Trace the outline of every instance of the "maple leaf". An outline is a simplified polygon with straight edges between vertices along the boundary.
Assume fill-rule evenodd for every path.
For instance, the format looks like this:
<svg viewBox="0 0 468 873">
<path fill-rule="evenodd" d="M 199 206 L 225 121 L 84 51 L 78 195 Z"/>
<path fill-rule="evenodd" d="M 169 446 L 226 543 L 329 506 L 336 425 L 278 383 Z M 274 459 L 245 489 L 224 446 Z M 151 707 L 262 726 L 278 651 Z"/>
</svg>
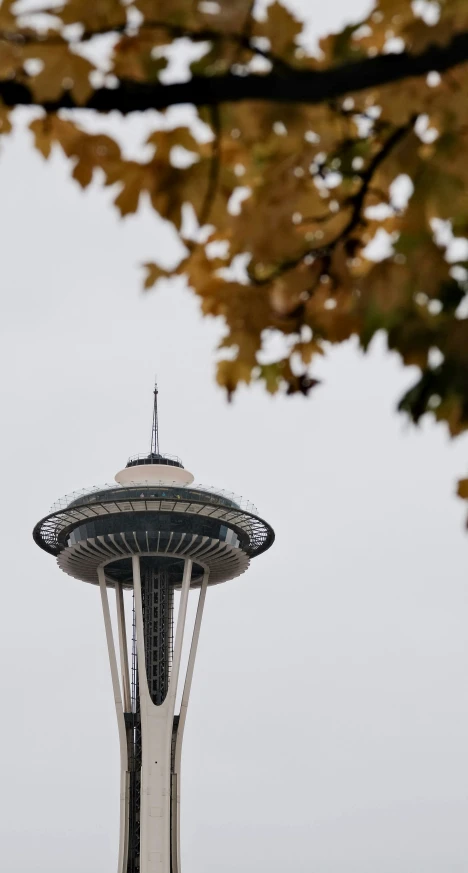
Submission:
<svg viewBox="0 0 468 873">
<path fill-rule="evenodd" d="M 11 115 L 10 111 L 0 103 L 0 135 L 5 135 L 12 131 Z"/>
<path fill-rule="evenodd" d="M 283 4 L 276 0 L 267 7 L 265 22 L 261 22 L 256 25 L 256 32 L 260 35 L 268 39 L 273 53 L 282 56 L 292 55 L 297 47 L 297 37 L 302 33 L 303 25 Z"/>
<path fill-rule="evenodd" d="M 181 147 L 195 154 L 199 153 L 200 149 L 200 144 L 195 138 L 190 129 L 185 126 L 181 126 L 170 129 L 153 131 L 148 137 L 146 141 L 146 145 L 152 145 L 157 153 L 158 158 L 170 162 L 172 149 L 177 146 Z"/>
<path fill-rule="evenodd" d="M 90 73 L 95 69 L 93 64 L 88 60 L 72 51 L 65 41 L 61 44 L 26 46 L 22 49 L 24 59 L 42 62 L 42 70 L 35 75 L 31 76 L 30 82 L 32 91 L 38 101 L 47 102 L 57 100 L 66 91 L 70 91 L 77 104 L 85 104 L 93 90 L 90 80 Z"/>
<path fill-rule="evenodd" d="M 47 116 L 32 120 L 30 128 L 34 136 L 34 143 L 37 150 L 40 151 L 44 158 L 48 159 L 55 139 L 53 128 L 53 121 L 51 117 Z"/>
<path fill-rule="evenodd" d="M 241 383 L 250 384 L 252 377 L 252 365 L 239 360 L 229 361 L 231 360 L 223 360 L 218 363 L 216 377 L 217 383 L 226 390 L 228 400 L 231 400 L 240 382 Z"/>
<path fill-rule="evenodd" d="M 86 33 L 106 31 L 123 25 L 126 21 L 126 4 L 118 0 L 93 0 L 93 4 L 87 0 L 68 0 L 62 8 L 57 10 L 57 14 L 65 25 L 81 23 Z"/>
<path fill-rule="evenodd" d="M 220 0 L 220 2 L 208 7 L 202 3 L 198 4 L 197 17 L 201 27 L 207 26 L 214 30 L 224 34 L 237 34 L 245 30 L 248 26 L 251 17 L 253 4 L 251 0 Z"/>
<path fill-rule="evenodd" d="M 146 272 L 146 275 L 144 283 L 144 289 L 147 290 L 152 287 L 157 283 L 160 278 L 165 278 L 170 277 L 171 273 L 160 266 L 153 262 L 149 263 L 149 262 L 143 265 Z"/>
<path fill-rule="evenodd" d="M 42 116 L 32 121 L 29 127 L 34 136 L 34 142 L 35 146 L 45 158 L 49 157 L 53 145 L 56 144 L 62 148 L 66 156 L 70 158 L 76 156 L 76 150 L 78 141 L 82 138 L 87 136 L 75 123 L 67 119 L 64 119 L 53 113 Z"/>
<path fill-rule="evenodd" d="M 2 0 L 0 7 L 0 31 L 14 31 L 16 28 L 16 17 L 13 8 L 16 4 L 17 0 Z"/>
<path fill-rule="evenodd" d="M 0 79 L 5 80 L 12 80 L 22 67 L 23 61 L 23 56 L 22 47 L 19 45 L 5 41 L 0 39 Z"/>
<path fill-rule="evenodd" d="M 167 59 L 157 54 L 157 50 L 169 43 L 170 39 L 162 28 L 152 28 L 142 33 L 123 37 L 115 44 L 112 60 L 112 73 L 120 78 L 144 82 L 157 80 L 160 74 L 167 66 Z"/>
</svg>

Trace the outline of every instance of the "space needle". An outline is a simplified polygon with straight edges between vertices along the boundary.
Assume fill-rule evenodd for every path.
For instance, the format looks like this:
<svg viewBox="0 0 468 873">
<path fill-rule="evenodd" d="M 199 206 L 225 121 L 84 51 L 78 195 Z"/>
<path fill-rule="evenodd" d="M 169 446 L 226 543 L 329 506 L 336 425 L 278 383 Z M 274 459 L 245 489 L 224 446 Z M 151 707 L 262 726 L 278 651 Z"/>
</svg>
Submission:
<svg viewBox="0 0 468 873">
<path fill-rule="evenodd" d="M 118 727 L 121 772 L 120 787 L 120 834 L 117 873 L 181 873 L 180 852 L 180 783 L 182 742 L 207 587 L 235 578 L 247 570 L 251 558 L 267 550 L 274 543 L 274 530 L 258 516 L 254 507 L 229 493 L 193 484 L 195 478 L 176 457 L 159 452 L 158 390 L 155 386 L 150 453 L 130 457 L 125 468 L 115 475 L 115 484 L 84 490 L 61 500 L 34 528 L 33 537 L 40 547 L 56 557 L 59 567 L 70 576 L 99 586 L 103 612 Z M 198 599 L 185 676 L 180 675 L 189 593 L 197 588 Z M 132 628 L 126 628 L 125 597 L 132 597 Z M 108 589 L 115 590 L 115 622 L 111 618 Z M 177 688 L 181 688 L 180 707 L 176 713 Z"/>
</svg>

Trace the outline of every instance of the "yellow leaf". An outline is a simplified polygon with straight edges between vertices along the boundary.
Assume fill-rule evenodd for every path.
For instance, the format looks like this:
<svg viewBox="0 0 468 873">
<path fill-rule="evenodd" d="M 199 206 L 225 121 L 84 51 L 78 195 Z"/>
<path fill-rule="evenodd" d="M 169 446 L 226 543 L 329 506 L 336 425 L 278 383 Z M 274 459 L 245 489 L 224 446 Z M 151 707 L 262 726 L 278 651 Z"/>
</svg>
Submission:
<svg viewBox="0 0 468 873">
<path fill-rule="evenodd" d="M 260 378 L 264 381 L 266 390 L 273 395 L 279 390 L 280 384 L 282 378 L 281 365 L 279 362 L 274 362 L 276 363 L 260 366 Z"/>
<path fill-rule="evenodd" d="M 229 399 L 231 399 L 236 389 L 241 382 L 249 384 L 252 378 L 252 366 L 240 360 L 223 360 L 218 362 L 216 379 L 219 385 L 226 389 Z"/>
</svg>

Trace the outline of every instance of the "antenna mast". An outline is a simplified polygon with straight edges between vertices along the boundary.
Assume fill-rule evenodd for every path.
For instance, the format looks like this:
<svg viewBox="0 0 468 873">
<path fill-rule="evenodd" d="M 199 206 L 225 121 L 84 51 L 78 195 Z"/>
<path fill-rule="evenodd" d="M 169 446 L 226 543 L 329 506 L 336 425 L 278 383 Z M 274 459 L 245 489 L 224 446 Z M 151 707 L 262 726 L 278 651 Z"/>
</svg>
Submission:
<svg viewBox="0 0 468 873">
<path fill-rule="evenodd" d="M 158 391 L 157 382 L 155 382 L 154 393 L 153 421 L 152 426 L 151 449 L 151 454 L 160 455 L 159 446 L 159 438 L 158 415 Z"/>
</svg>

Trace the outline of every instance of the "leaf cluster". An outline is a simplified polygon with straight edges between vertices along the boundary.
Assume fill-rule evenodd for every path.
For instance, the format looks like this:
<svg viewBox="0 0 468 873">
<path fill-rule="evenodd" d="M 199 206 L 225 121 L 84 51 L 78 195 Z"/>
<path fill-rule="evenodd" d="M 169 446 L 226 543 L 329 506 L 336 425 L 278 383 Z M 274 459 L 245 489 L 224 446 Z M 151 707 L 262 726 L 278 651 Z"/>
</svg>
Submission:
<svg viewBox="0 0 468 873">
<path fill-rule="evenodd" d="M 260 17 L 252 0 L 136 0 L 130 3 L 117 0 L 73 0 L 22 20 L 11 0 L 0 5 L 0 82 L 11 83 L 45 109 L 30 125 L 36 147 L 46 159 L 58 147 L 70 161 L 72 176 L 84 189 L 94 180 L 115 190 L 115 205 L 122 216 L 136 212 L 143 198 L 178 231 L 186 253 L 174 273 L 183 274 L 198 297 L 204 314 L 223 318 L 226 328 L 220 349 L 217 379 L 231 397 L 239 384 L 260 380 L 269 392 L 308 393 L 317 383 L 312 371 L 317 354 L 354 336 L 365 351 L 377 332 L 384 332 L 391 350 L 418 375 L 399 405 L 416 423 L 427 413 L 446 423 L 452 436 L 468 429 L 468 121 L 468 66 L 463 62 L 448 71 L 417 73 L 417 58 L 432 46 L 448 46 L 456 36 L 468 32 L 467 0 L 416 1 L 379 0 L 367 18 L 322 39 L 317 52 L 306 51 L 302 23 L 277 0 Z M 207 132 L 202 142 L 189 126 L 153 130 L 146 143 L 151 157 L 143 161 L 126 159 L 116 139 L 92 132 L 70 112 L 50 111 L 51 104 L 69 93 L 75 106 L 86 106 L 99 87 L 151 87 L 163 83 L 172 45 L 183 37 L 200 49 L 191 75 L 205 77 L 207 93 L 214 77 L 278 74 L 285 83 L 296 76 L 399 53 L 415 57 L 415 76 L 383 85 L 372 85 L 314 105 L 270 100 L 223 101 L 197 110 Z M 146 265 L 145 289 L 153 287 L 166 272 L 157 261 Z M 88 48 L 107 38 L 105 63 L 97 64 Z M 0 102 L 0 135 L 11 130 L 11 110 Z M 281 352 L 272 358 L 265 353 L 272 335 L 282 337 Z M 188 204 L 194 215 L 189 233 L 183 215 Z M 468 496 L 466 480 L 460 484 L 460 496 Z"/>
</svg>

